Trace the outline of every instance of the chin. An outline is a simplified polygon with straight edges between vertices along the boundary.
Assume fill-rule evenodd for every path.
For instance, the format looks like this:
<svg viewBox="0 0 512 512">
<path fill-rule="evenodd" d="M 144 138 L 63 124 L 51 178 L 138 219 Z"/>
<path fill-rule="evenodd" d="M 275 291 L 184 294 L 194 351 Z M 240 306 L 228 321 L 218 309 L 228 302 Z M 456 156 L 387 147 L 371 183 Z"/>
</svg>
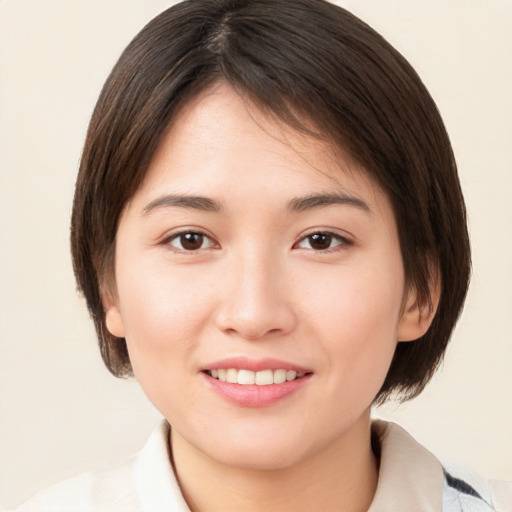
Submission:
<svg viewBox="0 0 512 512">
<path fill-rule="evenodd" d="M 293 466 L 299 463 L 303 459 L 304 454 L 297 451 L 296 446 L 290 447 L 290 449 L 281 446 L 277 451 L 272 447 L 257 448 L 245 446 L 231 446 L 228 452 L 210 454 L 219 462 L 227 466 L 234 467 L 241 469 L 259 471 L 276 471 L 285 469 Z"/>
<path fill-rule="evenodd" d="M 308 447 L 312 435 L 298 432 L 294 433 L 283 427 L 256 432 L 252 428 L 248 431 L 242 428 L 237 429 L 233 432 L 225 431 L 221 432 L 204 447 L 204 453 L 221 464 L 242 469 L 253 470 L 279 470 L 288 468 L 301 462 L 310 452 L 314 452 L 314 447 Z"/>
</svg>

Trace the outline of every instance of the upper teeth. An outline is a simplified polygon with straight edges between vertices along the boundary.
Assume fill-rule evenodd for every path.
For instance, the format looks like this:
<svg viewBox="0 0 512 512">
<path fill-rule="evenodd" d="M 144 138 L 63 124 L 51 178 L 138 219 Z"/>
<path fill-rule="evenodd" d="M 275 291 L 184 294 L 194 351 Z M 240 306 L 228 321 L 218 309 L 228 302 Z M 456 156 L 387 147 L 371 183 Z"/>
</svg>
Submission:
<svg viewBox="0 0 512 512">
<path fill-rule="evenodd" d="M 255 372 L 250 370 L 229 368 L 231 369 L 214 369 L 208 371 L 209 375 L 217 379 L 225 382 L 245 385 L 249 385 L 253 384 L 260 385 L 281 384 L 287 381 L 291 381 L 297 378 L 303 377 L 306 374 L 290 370 L 281 369 L 273 370 L 264 370 Z"/>
</svg>

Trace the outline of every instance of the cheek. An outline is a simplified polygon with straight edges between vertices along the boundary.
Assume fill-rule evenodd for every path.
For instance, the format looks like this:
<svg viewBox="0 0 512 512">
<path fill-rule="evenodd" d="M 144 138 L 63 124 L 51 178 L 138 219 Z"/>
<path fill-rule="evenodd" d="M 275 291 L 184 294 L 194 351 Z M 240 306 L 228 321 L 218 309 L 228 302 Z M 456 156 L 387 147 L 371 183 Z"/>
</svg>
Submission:
<svg viewBox="0 0 512 512">
<path fill-rule="evenodd" d="M 121 299 L 121 313 L 125 326 L 127 343 L 133 365 L 136 372 L 144 366 L 164 367 L 179 361 L 187 354 L 193 351 L 201 330 L 204 326 L 204 320 L 210 317 L 209 312 L 212 305 L 211 288 L 206 282 L 199 283 L 192 269 L 182 269 L 178 272 L 172 267 L 153 258 L 147 258 L 147 261 L 139 260 L 137 265 L 131 264 L 128 258 L 124 260 L 120 258 L 118 269 L 119 295 Z"/>
<path fill-rule="evenodd" d="M 196 372 L 194 353 L 198 345 L 212 299 L 205 292 L 202 287 L 198 287 L 190 275 L 174 272 L 168 267 L 155 262 L 143 264 L 129 266 L 120 261 L 119 274 L 129 267 L 130 273 L 120 282 L 121 312 L 125 327 L 127 347 L 134 372 L 140 385 L 151 402 L 170 420 L 175 412 L 169 410 L 169 403 L 178 411 L 194 405 L 196 399 L 193 388 L 183 392 L 187 379 Z"/>
<path fill-rule="evenodd" d="M 304 273 L 306 283 L 303 287 L 303 294 L 306 306 L 319 320 L 323 325 L 328 326 L 333 332 L 346 333 L 352 332 L 355 336 L 359 337 L 365 333 L 380 333 L 383 338 L 396 334 L 403 296 L 404 284 L 402 266 L 396 265 L 369 262 L 368 264 L 334 269 L 326 269 L 325 274 L 317 272 L 309 277 Z"/>
<path fill-rule="evenodd" d="M 325 286 L 321 288 L 312 284 L 308 289 L 308 306 L 317 331 L 316 337 L 323 341 L 323 347 L 326 357 L 325 363 L 332 371 L 326 372 L 330 377 L 327 387 L 333 393 L 343 392 L 345 396 L 360 398 L 366 394 L 371 401 L 380 388 L 387 372 L 396 347 L 398 326 L 403 293 L 402 267 L 398 265 L 389 266 L 375 263 L 355 268 L 343 268 L 323 281 Z"/>
</svg>

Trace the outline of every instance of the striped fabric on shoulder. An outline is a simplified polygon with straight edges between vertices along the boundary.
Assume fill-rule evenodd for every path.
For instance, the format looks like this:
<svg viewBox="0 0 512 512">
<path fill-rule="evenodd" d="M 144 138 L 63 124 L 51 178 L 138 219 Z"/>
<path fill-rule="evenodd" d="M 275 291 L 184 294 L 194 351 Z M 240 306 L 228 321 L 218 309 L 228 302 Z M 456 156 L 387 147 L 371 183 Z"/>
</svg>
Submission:
<svg viewBox="0 0 512 512">
<path fill-rule="evenodd" d="M 473 486 L 464 480 L 454 476 L 445 470 L 444 470 L 443 500 L 443 512 L 496 512 L 491 503 L 485 499 Z"/>
</svg>

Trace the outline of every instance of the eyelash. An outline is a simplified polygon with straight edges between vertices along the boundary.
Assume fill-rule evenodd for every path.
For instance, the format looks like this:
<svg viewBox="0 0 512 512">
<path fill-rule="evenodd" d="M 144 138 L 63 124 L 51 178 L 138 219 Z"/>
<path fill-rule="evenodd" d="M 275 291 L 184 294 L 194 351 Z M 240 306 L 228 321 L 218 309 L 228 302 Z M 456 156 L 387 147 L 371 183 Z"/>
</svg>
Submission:
<svg viewBox="0 0 512 512">
<path fill-rule="evenodd" d="M 162 243 L 167 246 L 172 250 L 176 252 L 183 253 L 192 253 L 197 252 L 201 250 L 209 249 L 217 244 L 213 241 L 211 237 L 205 233 L 199 230 L 185 230 L 174 234 L 164 239 Z M 202 242 L 209 241 L 209 246 L 205 248 L 201 247 L 194 249 L 187 249 L 183 247 L 183 239 L 181 244 L 181 248 L 173 246 L 172 243 L 174 241 L 179 240 L 187 235 L 194 235 L 202 237 Z"/>
<path fill-rule="evenodd" d="M 302 237 L 294 244 L 294 248 L 297 247 L 297 248 L 309 250 L 310 249 L 317 253 L 324 253 L 322 254 L 333 252 L 342 248 L 347 247 L 353 245 L 353 242 L 347 238 L 333 232 L 325 230 L 326 231 L 320 230 L 308 234 Z M 329 247 L 326 249 L 318 249 L 316 250 L 311 247 L 311 241 L 314 236 L 319 236 L 326 237 L 330 243 L 333 241 L 339 242 L 333 247 Z M 309 248 L 299 247 L 299 244 L 309 240 Z"/>
<path fill-rule="evenodd" d="M 162 243 L 167 246 L 173 251 L 181 253 L 193 253 L 209 249 L 217 245 L 209 235 L 199 230 L 186 230 L 174 234 L 164 239 Z M 327 253 L 339 250 L 339 248 L 353 245 L 353 242 L 345 237 L 329 231 L 316 231 L 301 237 L 293 246 L 293 248 L 311 250 L 317 253 Z M 184 240 L 181 238 L 189 235 L 193 235 L 201 237 L 201 247 L 194 249 L 186 249 L 183 245 Z M 329 247 L 325 249 L 314 249 L 311 244 L 313 237 L 320 237 L 326 238 L 330 246 L 333 241 L 339 242 L 333 247 Z M 171 244 L 177 240 L 181 240 L 181 247 L 176 247 Z M 299 245 L 309 240 L 309 247 L 301 247 Z M 208 247 L 202 247 L 204 241 L 209 241 Z"/>
</svg>

